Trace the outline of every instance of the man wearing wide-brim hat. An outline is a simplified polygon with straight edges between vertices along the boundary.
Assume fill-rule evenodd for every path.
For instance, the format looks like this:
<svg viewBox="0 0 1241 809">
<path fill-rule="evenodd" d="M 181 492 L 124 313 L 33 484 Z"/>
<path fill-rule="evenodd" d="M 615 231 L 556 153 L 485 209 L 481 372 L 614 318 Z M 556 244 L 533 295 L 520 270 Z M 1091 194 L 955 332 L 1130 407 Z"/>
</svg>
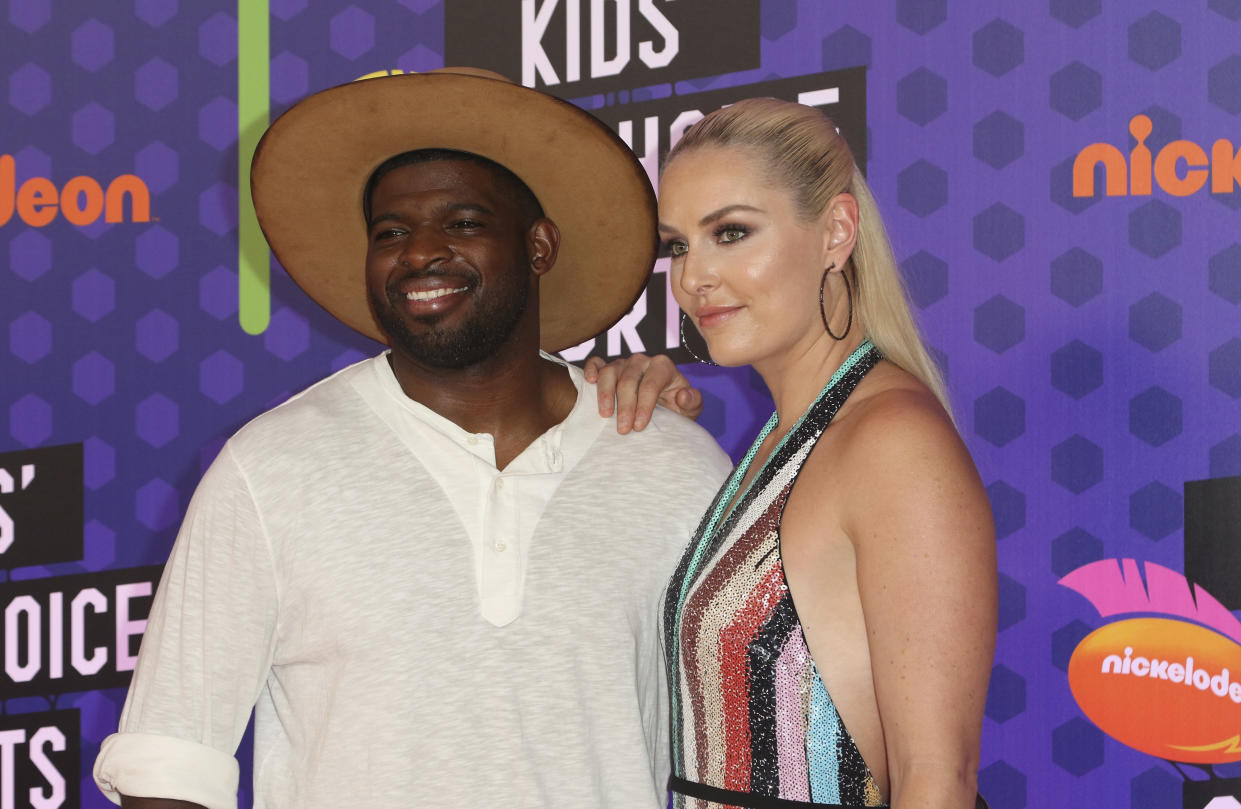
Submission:
<svg viewBox="0 0 1241 809">
<path fill-rule="evenodd" d="M 104 741 L 94 774 L 109 797 L 137 806 L 235 807 L 239 767 L 233 756 L 253 707 L 255 714 L 255 807 L 663 807 L 667 737 L 656 610 L 664 580 L 729 464 L 708 433 L 682 417 L 658 411 L 645 433 L 624 436 L 596 412 L 596 396 L 579 371 L 547 354 L 576 344 L 615 323 L 642 290 L 653 262 L 654 218 L 651 188 L 634 156 L 601 123 L 563 101 L 486 76 L 439 73 L 368 80 L 318 93 L 273 123 L 254 158 L 252 181 L 258 217 L 276 256 L 307 293 L 343 322 L 390 345 L 389 351 L 345 369 L 251 422 L 226 444 L 193 498 L 159 588 L 119 731 Z"/>
</svg>

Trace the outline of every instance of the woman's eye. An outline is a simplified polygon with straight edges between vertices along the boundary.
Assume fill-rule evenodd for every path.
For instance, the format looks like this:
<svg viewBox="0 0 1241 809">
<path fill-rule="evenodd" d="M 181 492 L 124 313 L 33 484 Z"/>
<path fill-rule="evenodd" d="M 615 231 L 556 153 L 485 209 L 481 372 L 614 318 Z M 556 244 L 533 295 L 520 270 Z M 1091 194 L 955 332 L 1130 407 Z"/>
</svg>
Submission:
<svg viewBox="0 0 1241 809">
<path fill-rule="evenodd" d="M 677 257 L 685 254 L 688 250 L 688 245 L 682 241 L 671 241 L 662 243 L 660 253 L 661 257 Z"/>
<path fill-rule="evenodd" d="M 718 236 L 720 241 L 725 243 L 738 241 L 747 235 L 746 229 L 738 227 L 725 227 L 720 230 Z"/>
</svg>

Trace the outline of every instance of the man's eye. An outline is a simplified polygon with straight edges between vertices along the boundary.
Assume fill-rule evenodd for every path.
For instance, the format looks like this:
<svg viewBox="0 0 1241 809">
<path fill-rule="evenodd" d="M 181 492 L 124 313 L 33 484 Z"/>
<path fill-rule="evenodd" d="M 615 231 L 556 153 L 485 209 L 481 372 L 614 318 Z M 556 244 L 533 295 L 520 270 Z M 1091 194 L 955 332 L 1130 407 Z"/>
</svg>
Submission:
<svg viewBox="0 0 1241 809">
<path fill-rule="evenodd" d="M 483 227 L 481 223 L 474 220 L 463 219 L 453 222 L 450 226 L 451 228 L 460 229 L 475 229 Z"/>
<path fill-rule="evenodd" d="M 395 228 L 388 228 L 376 232 L 373 237 L 374 241 L 378 242 L 393 239 L 400 235 L 401 231 Z"/>
</svg>

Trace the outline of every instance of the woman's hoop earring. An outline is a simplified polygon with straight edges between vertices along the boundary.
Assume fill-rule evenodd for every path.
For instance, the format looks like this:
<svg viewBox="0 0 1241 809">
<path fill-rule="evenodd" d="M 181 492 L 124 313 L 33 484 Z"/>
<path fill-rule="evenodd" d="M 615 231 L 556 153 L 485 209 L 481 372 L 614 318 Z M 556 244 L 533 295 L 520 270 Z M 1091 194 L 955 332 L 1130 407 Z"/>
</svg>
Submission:
<svg viewBox="0 0 1241 809">
<path fill-rule="evenodd" d="M 680 318 L 680 331 L 681 345 L 691 356 L 696 361 L 700 363 L 712 366 L 719 365 L 709 358 L 704 360 L 691 348 L 687 339 L 684 327 L 687 319 L 686 313 L 682 312 Z"/>
<path fill-rule="evenodd" d="M 848 315 L 845 332 L 838 336 L 831 329 L 825 312 L 824 303 L 825 284 L 829 274 L 835 267 L 834 262 L 825 269 L 821 280 L 819 296 L 820 313 L 824 327 L 829 336 L 838 341 L 843 340 L 848 334 L 851 329 L 853 314 L 853 299 L 851 287 L 846 271 L 842 269 L 841 275 L 846 287 L 848 303 Z"/>
</svg>

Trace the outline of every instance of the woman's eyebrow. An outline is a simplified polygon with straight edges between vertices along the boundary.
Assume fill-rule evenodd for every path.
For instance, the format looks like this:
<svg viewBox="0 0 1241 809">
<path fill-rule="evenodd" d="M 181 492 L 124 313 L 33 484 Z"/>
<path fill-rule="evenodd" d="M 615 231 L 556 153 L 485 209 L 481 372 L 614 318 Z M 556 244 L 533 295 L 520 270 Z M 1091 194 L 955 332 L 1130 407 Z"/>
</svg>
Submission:
<svg viewBox="0 0 1241 809">
<path fill-rule="evenodd" d="M 710 224 L 724 217 L 733 212 L 738 210 L 759 213 L 763 213 L 762 209 L 752 206 L 744 204 L 732 204 L 721 208 L 708 214 L 699 220 L 700 227 Z"/>
<path fill-rule="evenodd" d="M 764 213 L 764 210 L 747 204 L 732 204 L 723 207 L 712 212 L 700 219 L 698 223 L 699 227 L 704 227 L 736 211 L 744 211 L 760 213 Z M 666 232 L 677 232 L 677 228 L 661 222 L 658 225 L 658 230 Z"/>
</svg>

